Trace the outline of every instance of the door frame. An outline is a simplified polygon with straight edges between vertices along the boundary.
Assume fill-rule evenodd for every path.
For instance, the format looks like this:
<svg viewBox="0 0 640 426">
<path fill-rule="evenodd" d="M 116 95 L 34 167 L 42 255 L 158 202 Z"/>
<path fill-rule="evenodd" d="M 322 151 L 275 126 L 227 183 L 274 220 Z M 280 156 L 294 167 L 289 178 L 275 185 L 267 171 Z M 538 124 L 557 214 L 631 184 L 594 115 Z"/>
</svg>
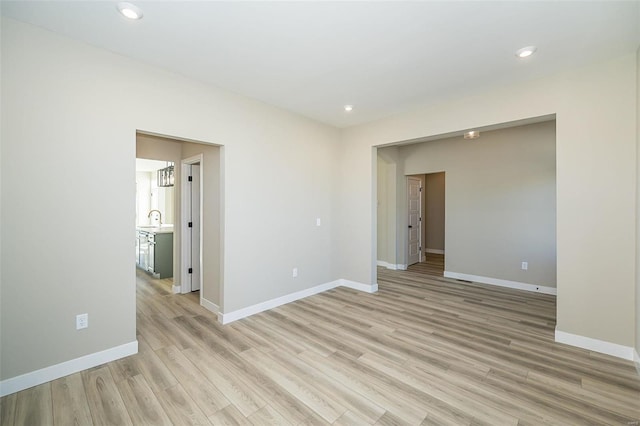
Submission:
<svg viewBox="0 0 640 426">
<path fill-rule="evenodd" d="M 405 218 L 406 224 L 405 229 L 404 246 L 405 256 L 404 263 L 406 267 L 410 266 L 409 261 L 409 221 L 409 183 L 410 179 L 415 179 L 420 181 L 419 213 L 418 228 L 419 226 L 418 239 L 418 262 L 415 263 L 423 263 L 422 230 L 423 222 L 422 224 L 423 209 L 423 194 L 422 190 L 423 186 L 423 180 L 419 176 L 421 175 L 406 175 L 405 184 L 405 192 L 406 196 L 405 201 L 406 211 Z"/>
<path fill-rule="evenodd" d="M 199 303 L 202 304 L 203 294 L 203 264 L 202 260 L 203 246 L 203 228 L 202 224 L 203 218 L 203 188 L 204 184 L 203 175 L 204 156 L 201 152 L 200 154 L 181 160 L 181 213 L 180 217 L 181 241 L 181 260 L 180 275 L 181 279 L 180 288 L 180 293 L 184 294 L 191 292 L 191 287 L 187 288 L 188 276 L 188 265 L 187 252 L 186 248 L 191 245 L 187 237 L 188 233 L 188 226 L 186 218 L 190 207 L 190 203 L 187 196 L 188 182 L 188 166 L 195 164 L 200 164 L 200 190 L 198 195 L 200 200 L 199 207 L 200 212 L 199 241 L 200 253 L 199 266 L 200 280 L 201 278 L 200 289 L 200 299 Z"/>
</svg>

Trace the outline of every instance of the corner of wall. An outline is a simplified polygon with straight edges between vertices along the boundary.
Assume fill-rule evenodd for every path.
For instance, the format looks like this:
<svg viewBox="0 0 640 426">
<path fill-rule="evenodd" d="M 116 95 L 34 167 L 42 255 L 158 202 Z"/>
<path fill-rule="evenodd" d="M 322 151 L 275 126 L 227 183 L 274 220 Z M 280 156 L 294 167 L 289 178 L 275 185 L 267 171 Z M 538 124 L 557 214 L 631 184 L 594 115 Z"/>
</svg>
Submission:
<svg viewBox="0 0 640 426">
<path fill-rule="evenodd" d="M 634 348 L 614 343 L 588 337 L 561 331 L 556 326 L 555 333 L 555 342 L 565 344 L 592 351 L 609 355 L 627 360 L 633 361 L 636 360 L 636 368 L 638 368 L 638 355 Z"/>
<path fill-rule="evenodd" d="M 225 325 L 237 320 L 268 310 L 317 294 L 339 287 L 347 287 L 359 291 L 369 293 L 374 293 L 378 291 L 378 284 L 366 284 L 345 279 L 338 279 L 333 281 L 322 284 L 303 290 L 282 296 L 266 301 L 230 312 L 224 313 L 218 311 L 218 317 L 221 324 Z"/>
</svg>

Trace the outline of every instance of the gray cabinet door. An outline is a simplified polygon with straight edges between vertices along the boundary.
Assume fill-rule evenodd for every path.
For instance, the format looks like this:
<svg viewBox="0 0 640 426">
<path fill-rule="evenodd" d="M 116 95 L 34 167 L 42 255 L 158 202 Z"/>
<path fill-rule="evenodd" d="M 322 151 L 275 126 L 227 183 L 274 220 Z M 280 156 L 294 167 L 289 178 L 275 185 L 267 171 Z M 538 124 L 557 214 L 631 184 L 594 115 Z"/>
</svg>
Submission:
<svg viewBox="0 0 640 426">
<path fill-rule="evenodd" d="M 173 276 L 173 233 L 156 233 L 155 238 L 154 255 L 153 264 L 154 268 L 153 272 L 159 276 L 159 278 L 168 278 Z"/>
</svg>

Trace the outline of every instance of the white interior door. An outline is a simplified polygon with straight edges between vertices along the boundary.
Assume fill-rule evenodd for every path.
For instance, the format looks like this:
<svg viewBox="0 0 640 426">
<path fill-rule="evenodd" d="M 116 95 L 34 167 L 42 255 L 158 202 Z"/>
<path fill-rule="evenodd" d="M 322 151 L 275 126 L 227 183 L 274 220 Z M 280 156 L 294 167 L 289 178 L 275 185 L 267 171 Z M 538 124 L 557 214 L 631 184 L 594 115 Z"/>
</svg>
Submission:
<svg viewBox="0 0 640 426">
<path fill-rule="evenodd" d="M 411 265 L 419 262 L 421 257 L 421 185 L 421 181 L 418 177 L 407 177 L 408 211 L 408 248 L 407 265 Z"/>
<path fill-rule="evenodd" d="M 189 221 L 191 225 L 189 228 L 190 252 L 190 286 L 191 291 L 195 291 L 200 290 L 201 285 L 200 262 L 201 257 L 200 248 L 201 223 L 200 218 L 200 203 L 201 193 L 200 188 L 201 184 L 200 179 L 200 164 L 194 164 L 190 166 L 190 173 L 191 179 L 189 183 L 190 190 L 189 192 L 190 216 Z"/>
</svg>

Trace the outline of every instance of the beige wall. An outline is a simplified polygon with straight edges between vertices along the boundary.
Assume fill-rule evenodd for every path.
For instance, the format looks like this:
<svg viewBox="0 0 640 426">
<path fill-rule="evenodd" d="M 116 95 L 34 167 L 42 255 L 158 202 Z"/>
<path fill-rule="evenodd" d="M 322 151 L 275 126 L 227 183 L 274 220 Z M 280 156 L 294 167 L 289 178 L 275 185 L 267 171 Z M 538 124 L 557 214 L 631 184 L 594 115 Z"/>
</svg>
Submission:
<svg viewBox="0 0 640 426">
<path fill-rule="evenodd" d="M 343 130 L 339 176 L 355 176 L 351 179 L 342 179 L 343 184 L 336 195 L 336 202 L 342 212 L 335 230 L 339 234 L 349 234 L 334 250 L 334 260 L 340 262 L 342 278 L 369 283 L 376 282 L 376 271 L 372 267 L 374 256 L 369 257 L 376 242 L 372 237 L 376 217 L 371 194 L 375 192 L 374 156 L 371 147 L 422 138 L 445 135 L 470 129 L 556 114 L 557 206 L 557 329 L 566 332 L 632 347 L 635 339 L 635 234 L 636 186 L 636 56 L 628 55 L 614 60 L 516 85 L 508 85 L 371 123 Z"/>
<path fill-rule="evenodd" d="M 423 190 L 424 209 L 423 220 L 424 224 L 423 231 L 423 249 L 445 250 L 445 172 L 440 173 L 431 173 L 425 175 L 425 186 Z"/>
<path fill-rule="evenodd" d="M 135 284 L 131 231 L 134 225 L 134 191 L 137 130 L 224 146 L 222 193 L 224 294 L 220 304 L 229 312 L 341 278 L 367 283 L 376 283 L 376 146 L 552 114 L 557 116 L 557 183 L 558 329 L 632 347 L 635 339 L 635 267 L 637 159 L 636 124 L 637 80 L 635 55 L 517 85 L 507 86 L 341 131 L 277 109 L 34 27 L 2 18 L 1 225 L 0 380 L 135 341 Z M 89 312 L 89 330 L 75 331 L 75 314 Z M 87 234 L 100 241 L 86 250 Z M 299 267 L 299 278 L 291 278 L 291 268 Z M 315 227 L 315 218 L 321 217 L 323 226 Z M 71 167 L 59 167 L 73 159 Z M 28 161 L 30 173 L 23 173 Z"/>
<path fill-rule="evenodd" d="M 402 175 L 416 175 L 420 172 L 433 172 L 444 170 L 447 176 L 445 242 L 447 249 L 445 271 L 552 287 L 556 286 L 556 240 L 555 121 L 493 131 L 483 132 L 481 138 L 469 141 L 460 136 L 422 143 L 405 145 L 398 148 L 398 165 Z M 397 238 L 399 247 L 406 247 L 406 191 L 398 191 L 398 199 L 388 201 L 390 205 L 396 205 L 401 231 L 397 237 L 387 235 L 387 239 Z M 527 271 L 520 270 L 522 260 L 530 263 Z M 390 148 L 382 148 L 380 153 Z"/>
<path fill-rule="evenodd" d="M 336 184 L 339 130 L 235 94 L 232 94 L 35 27 L 2 18 L 2 96 L 2 219 L 0 379 L 5 379 L 135 341 L 135 276 L 133 248 L 136 130 L 224 146 L 224 235 L 224 299 L 219 304 L 228 312 L 338 279 L 340 271 L 332 265 L 333 194 Z M 89 313 L 89 329 L 75 331 L 75 314 Z M 178 165 L 182 151 L 178 146 L 172 155 Z M 292 267 L 299 267 L 299 278 L 291 278 Z M 322 218 L 322 227 L 314 225 L 317 217 Z M 23 174 L 26 162 L 31 172 Z M 87 251 L 88 235 L 93 243 Z"/>
</svg>

